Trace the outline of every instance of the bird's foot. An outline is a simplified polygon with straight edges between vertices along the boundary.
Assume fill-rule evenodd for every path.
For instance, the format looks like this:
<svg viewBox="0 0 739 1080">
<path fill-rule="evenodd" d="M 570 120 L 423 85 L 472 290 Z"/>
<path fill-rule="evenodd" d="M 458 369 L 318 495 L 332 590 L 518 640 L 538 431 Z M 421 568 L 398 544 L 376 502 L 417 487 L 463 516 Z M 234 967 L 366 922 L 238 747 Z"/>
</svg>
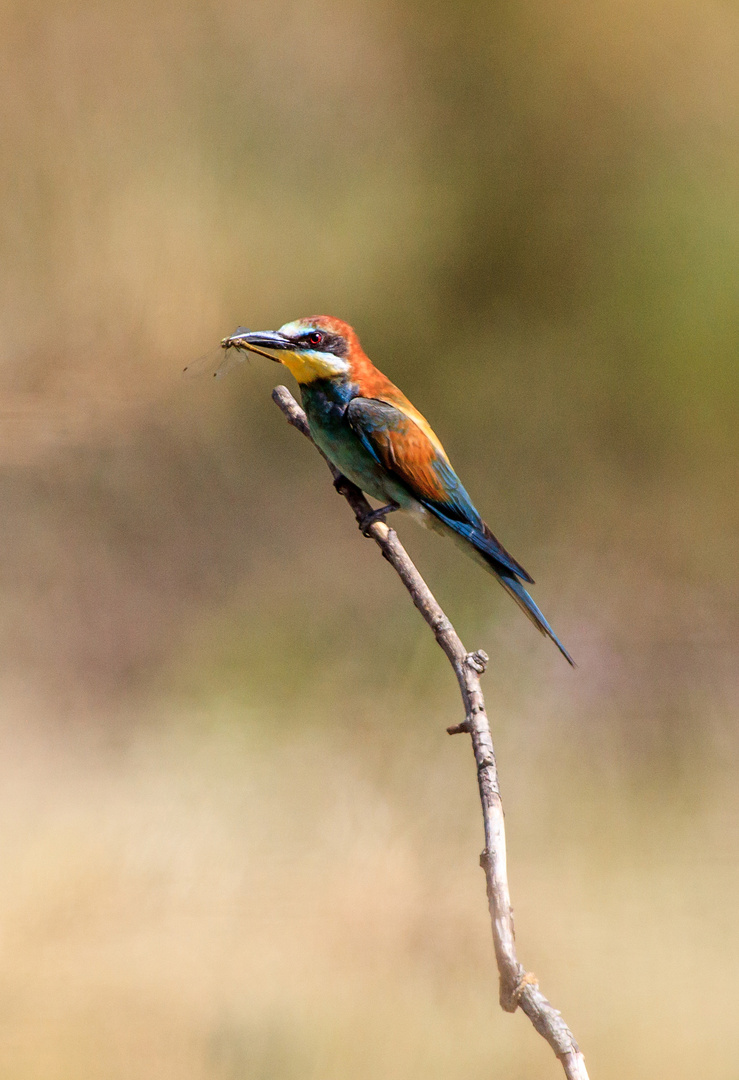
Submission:
<svg viewBox="0 0 739 1080">
<path fill-rule="evenodd" d="M 367 514 L 359 521 L 358 525 L 360 530 L 364 536 L 369 536 L 369 530 L 373 524 L 379 521 L 384 522 L 386 515 L 399 509 L 399 504 L 392 502 L 384 506 L 379 508 Z"/>
</svg>

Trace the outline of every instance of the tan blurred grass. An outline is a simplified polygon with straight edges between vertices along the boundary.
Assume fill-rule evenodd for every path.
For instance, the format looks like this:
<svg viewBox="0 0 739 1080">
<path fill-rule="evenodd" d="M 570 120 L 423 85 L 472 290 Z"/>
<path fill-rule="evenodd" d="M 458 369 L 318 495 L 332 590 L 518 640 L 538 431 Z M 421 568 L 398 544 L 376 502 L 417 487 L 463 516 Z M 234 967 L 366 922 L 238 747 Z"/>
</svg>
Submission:
<svg viewBox="0 0 739 1080">
<path fill-rule="evenodd" d="M 89 730 L 53 740 L 35 724 L 29 703 L 17 702 L 4 723 L 0 819 L 3 859 L 0 1060 L 4 1074 L 15 1077 L 212 1077 L 556 1075 L 555 1065 L 524 1019 L 499 1012 L 481 874 L 476 864 L 480 842 L 469 748 L 443 734 L 444 717 L 431 713 L 425 735 L 389 725 L 376 734 L 374 753 L 306 720 L 303 733 L 269 732 L 244 708 L 152 716 L 124 741 L 94 740 Z M 594 1075 L 602 1077 L 732 1077 L 738 1068 L 733 1038 L 734 976 L 739 950 L 733 899 L 739 884 L 732 844 L 739 808 L 730 775 L 695 773 L 682 799 L 618 782 L 598 786 L 597 818 L 585 759 L 567 764 L 555 740 L 547 747 L 547 771 L 510 756 L 506 737 L 499 744 L 509 809 L 511 871 L 521 954 L 577 1029 Z"/>
</svg>

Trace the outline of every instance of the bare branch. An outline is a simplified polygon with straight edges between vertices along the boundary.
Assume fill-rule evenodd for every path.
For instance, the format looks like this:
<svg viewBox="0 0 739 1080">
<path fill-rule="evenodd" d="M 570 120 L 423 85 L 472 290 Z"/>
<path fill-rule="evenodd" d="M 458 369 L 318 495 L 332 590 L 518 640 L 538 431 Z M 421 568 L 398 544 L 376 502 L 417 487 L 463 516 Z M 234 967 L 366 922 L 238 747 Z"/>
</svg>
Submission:
<svg viewBox="0 0 739 1080">
<path fill-rule="evenodd" d="M 465 722 L 447 729 L 450 734 L 470 733 L 476 763 L 486 845 L 479 861 L 485 873 L 495 953 L 500 979 L 499 999 L 502 1009 L 512 1013 L 520 1006 L 560 1060 L 568 1080 L 588 1080 L 584 1058 L 561 1015 L 542 994 L 535 976 L 526 972 L 517 959 L 512 911 L 507 878 L 504 817 L 492 738 L 480 682 L 489 658 L 483 651 L 468 653 L 453 627 L 398 539 L 396 533 L 383 522 L 377 521 L 366 532 L 379 546 L 385 559 L 393 566 L 450 662 L 458 681 L 465 709 Z M 329 463 L 337 491 L 347 499 L 359 523 L 371 512 L 371 507 L 360 490 Z M 280 385 L 273 392 L 273 398 L 290 423 L 311 440 L 311 435 L 305 414 L 287 389 Z"/>
</svg>

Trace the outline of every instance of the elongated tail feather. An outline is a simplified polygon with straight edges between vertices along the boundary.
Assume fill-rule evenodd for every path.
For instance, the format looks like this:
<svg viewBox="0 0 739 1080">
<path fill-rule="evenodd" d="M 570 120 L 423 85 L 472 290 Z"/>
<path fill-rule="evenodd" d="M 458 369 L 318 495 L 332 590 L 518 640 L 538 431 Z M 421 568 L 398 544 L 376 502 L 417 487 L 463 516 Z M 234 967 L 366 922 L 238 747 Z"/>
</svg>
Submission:
<svg viewBox="0 0 739 1080">
<path fill-rule="evenodd" d="M 491 553 L 490 546 L 485 535 L 479 529 L 461 527 L 459 522 L 451 522 L 436 511 L 423 522 L 428 527 L 432 527 L 451 536 L 464 551 L 496 578 L 540 632 L 551 639 L 571 666 L 576 666 L 572 658 L 555 634 L 550 625 L 522 583 L 518 580 L 519 575 L 502 562 L 497 552 L 502 549 L 506 557 L 506 562 L 514 560 L 496 543 L 495 554 Z"/>
<path fill-rule="evenodd" d="M 550 638 L 555 644 L 572 667 L 576 666 L 574 661 L 555 634 L 550 625 L 524 586 L 512 575 L 504 574 L 494 571 L 502 585 L 541 633 Z"/>
</svg>

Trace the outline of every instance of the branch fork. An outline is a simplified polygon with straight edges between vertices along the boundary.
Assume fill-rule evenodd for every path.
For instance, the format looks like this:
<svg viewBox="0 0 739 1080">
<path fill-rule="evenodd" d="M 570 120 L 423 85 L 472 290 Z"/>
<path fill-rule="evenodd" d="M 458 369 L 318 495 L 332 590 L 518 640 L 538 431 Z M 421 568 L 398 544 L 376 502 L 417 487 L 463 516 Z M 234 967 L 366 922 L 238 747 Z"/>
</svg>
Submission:
<svg viewBox="0 0 739 1080">
<path fill-rule="evenodd" d="M 517 959 L 512 910 L 507 878 L 505 828 L 493 742 L 480 683 L 489 659 L 483 650 L 469 653 L 392 529 L 381 519 L 366 526 L 365 534 L 377 543 L 385 559 L 393 566 L 448 659 L 456 675 L 465 709 L 465 721 L 446 729 L 449 734 L 469 734 L 477 767 L 478 783 L 483 817 L 485 846 L 479 861 L 485 876 L 494 947 L 499 976 L 499 1002 L 504 1011 L 512 1013 L 520 1007 L 560 1060 L 567 1080 L 588 1080 L 584 1057 L 561 1015 L 542 994 L 536 977 L 524 969 Z M 373 510 L 360 489 L 339 472 L 322 453 L 331 471 L 335 488 L 349 503 L 361 528 Z M 273 399 L 291 424 L 312 441 L 306 415 L 286 388 L 280 385 L 272 392 Z"/>
</svg>

